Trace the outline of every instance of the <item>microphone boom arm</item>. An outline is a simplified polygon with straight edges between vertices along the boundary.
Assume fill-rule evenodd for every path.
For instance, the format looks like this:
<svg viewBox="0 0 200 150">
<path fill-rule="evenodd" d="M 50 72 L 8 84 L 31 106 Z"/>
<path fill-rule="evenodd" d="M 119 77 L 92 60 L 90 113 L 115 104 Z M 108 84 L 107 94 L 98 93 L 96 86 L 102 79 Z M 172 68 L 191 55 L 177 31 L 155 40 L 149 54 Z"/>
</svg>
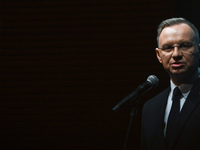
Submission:
<svg viewBox="0 0 200 150">
<path fill-rule="evenodd" d="M 120 107 L 124 104 L 129 101 L 134 102 L 138 102 L 135 100 L 137 100 L 148 91 L 152 88 L 158 85 L 159 81 L 157 77 L 154 75 L 150 75 L 144 83 L 139 86 L 138 87 L 137 89 L 133 91 L 127 96 L 118 103 L 117 104 L 116 106 L 111 109 L 115 111 L 119 109 L 120 109 Z"/>
</svg>

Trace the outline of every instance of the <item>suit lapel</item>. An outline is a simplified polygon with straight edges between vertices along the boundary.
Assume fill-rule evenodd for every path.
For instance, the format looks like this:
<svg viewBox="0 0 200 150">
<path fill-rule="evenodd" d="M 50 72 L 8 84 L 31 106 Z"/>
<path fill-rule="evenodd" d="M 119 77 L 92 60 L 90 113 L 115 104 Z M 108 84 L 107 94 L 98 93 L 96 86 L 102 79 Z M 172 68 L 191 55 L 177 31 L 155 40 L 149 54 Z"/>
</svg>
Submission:
<svg viewBox="0 0 200 150">
<path fill-rule="evenodd" d="M 159 122 L 155 124 L 159 125 L 157 127 L 157 132 L 159 138 L 160 136 L 161 143 L 162 141 L 164 147 L 165 147 L 166 141 L 165 142 L 164 130 L 165 126 L 164 119 L 165 111 L 168 97 L 170 89 L 169 87 L 168 90 L 167 88 L 163 94 L 162 94 L 160 98 L 161 100 L 159 106 L 158 113 L 157 111 L 158 116 L 159 116 L 157 121 Z M 162 99 L 165 98 L 164 100 Z"/>
<path fill-rule="evenodd" d="M 200 101 L 200 79 L 198 79 L 191 90 L 190 94 L 188 96 L 184 105 L 180 114 L 179 123 L 177 127 L 177 131 L 176 129 L 173 139 L 171 139 L 171 145 L 169 145 L 169 148 L 171 148 L 176 141 L 180 133 L 184 127 L 185 124 L 189 118 L 192 113 L 195 109 L 197 105 Z"/>
</svg>

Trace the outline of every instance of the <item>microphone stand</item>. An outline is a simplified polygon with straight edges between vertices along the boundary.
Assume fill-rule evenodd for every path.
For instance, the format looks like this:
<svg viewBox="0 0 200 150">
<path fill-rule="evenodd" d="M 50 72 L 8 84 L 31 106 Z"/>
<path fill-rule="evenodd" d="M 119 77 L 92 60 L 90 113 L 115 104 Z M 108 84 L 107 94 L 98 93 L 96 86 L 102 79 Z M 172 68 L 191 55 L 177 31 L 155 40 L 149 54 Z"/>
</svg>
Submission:
<svg viewBox="0 0 200 150">
<path fill-rule="evenodd" d="M 138 108 L 137 101 L 136 104 L 134 105 L 130 114 L 130 119 L 128 128 L 126 136 L 124 145 L 123 150 L 126 150 L 127 149 L 127 145 L 129 140 L 130 133 L 132 128 L 132 125 L 134 121 L 137 114 Z M 139 98 L 141 97 L 137 98 L 138 101 Z"/>
<path fill-rule="evenodd" d="M 135 119 L 137 115 L 138 109 L 138 102 L 141 97 L 141 95 L 137 95 L 137 96 L 132 98 L 132 102 L 128 105 L 131 106 L 133 106 L 132 110 L 130 114 L 130 120 L 126 136 L 124 145 L 123 150 L 127 150 L 127 147 L 129 139 L 130 134 L 132 127 L 133 122 Z M 125 98 L 121 101 L 113 108 L 111 108 L 115 111 L 119 110 L 124 103 L 126 100 L 127 102 L 127 98 Z M 127 97 L 129 97 L 128 95 Z"/>
</svg>

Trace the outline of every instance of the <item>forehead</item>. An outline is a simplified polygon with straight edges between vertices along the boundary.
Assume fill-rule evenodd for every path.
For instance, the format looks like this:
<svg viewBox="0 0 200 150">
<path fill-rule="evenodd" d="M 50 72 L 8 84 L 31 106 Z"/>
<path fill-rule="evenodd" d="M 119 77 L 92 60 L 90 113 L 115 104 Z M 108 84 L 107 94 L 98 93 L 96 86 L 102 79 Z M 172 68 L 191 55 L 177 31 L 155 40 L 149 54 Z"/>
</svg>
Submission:
<svg viewBox="0 0 200 150">
<path fill-rule="evenodd" d="M 174 26 L 165 27 L 162 31 L 159 38 L 159 46 L 160 44 L 169 43 L 174 44 L 182 42 L 189 41 L 193 42 L 195 38 L 195 34 L 191 27 L 189 25 L 182 23 L 183 24 L 172 25 Z"/>
</svg>

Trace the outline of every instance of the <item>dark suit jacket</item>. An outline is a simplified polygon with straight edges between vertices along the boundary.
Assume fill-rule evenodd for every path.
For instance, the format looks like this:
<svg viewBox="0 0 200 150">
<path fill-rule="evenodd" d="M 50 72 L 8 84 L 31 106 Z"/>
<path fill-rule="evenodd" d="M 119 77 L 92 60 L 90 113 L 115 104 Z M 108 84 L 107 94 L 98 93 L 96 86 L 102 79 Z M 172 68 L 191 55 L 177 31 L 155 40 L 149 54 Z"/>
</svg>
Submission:
<svg viewBox="0 0 200 150">
<path fill-rule="evenodd" d="M 162 92 L 155 97 L 145 103 L 142 114 L 142 123 L 141 146 L 143 150 L 196 150 L 200 150 L 200 79 L 198 79 L 195 83 L 190 93 L 187 98 L 185 103 L 181 111 L 179 123 L 177 129 L 174 133 L 174 136 L 172 140 L 171 138 L 171 142 L 167 147 L 164 134 L 164 119 L 165 109 L 170 88 L 167 89 Z"/>
</svg>

